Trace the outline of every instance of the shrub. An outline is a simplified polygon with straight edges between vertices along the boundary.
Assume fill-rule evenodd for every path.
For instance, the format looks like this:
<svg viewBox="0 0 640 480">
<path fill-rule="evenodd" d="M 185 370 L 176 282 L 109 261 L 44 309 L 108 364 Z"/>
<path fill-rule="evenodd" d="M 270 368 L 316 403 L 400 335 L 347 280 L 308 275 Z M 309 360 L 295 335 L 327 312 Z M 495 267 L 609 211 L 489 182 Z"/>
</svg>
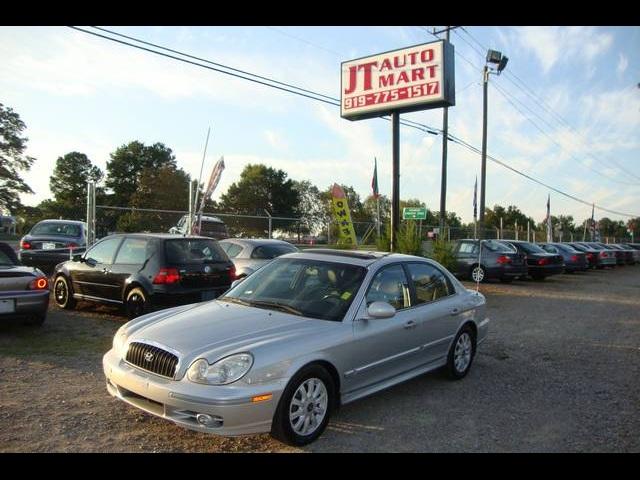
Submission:
<svg viewBox="0 0 640 480">
<path fill-rule="evenodd" d="M 433 247 L 432 251 L 428 257 L 436 261 L 442 265 L 447 269 L 451 271 L 455 269 L 456 262 L 455 257 L 453 251 L 453 243 L 447 241 L 443 239 L 438 239 L 433 242 Z"/>
</svg>

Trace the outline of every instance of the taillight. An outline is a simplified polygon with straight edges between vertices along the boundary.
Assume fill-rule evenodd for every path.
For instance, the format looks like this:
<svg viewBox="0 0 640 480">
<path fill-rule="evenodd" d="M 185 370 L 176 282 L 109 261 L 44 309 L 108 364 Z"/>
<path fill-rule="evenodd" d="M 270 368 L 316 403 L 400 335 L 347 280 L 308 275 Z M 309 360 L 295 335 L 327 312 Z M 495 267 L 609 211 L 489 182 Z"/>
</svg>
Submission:
<svg viewBox="0 0 640 480">
<path fill-rule="evenodd" d="M 236 279 L 236 269 L 234 264 L 229 271 L 230 280 L 233 281 Z"/>
<path fill-rule="evenodd" d="M 571 259 L 573 262 L 577 262 L 578 261 L 578 257 L 577 255 L 573 255 L 571 258 Z"/>
<path fill-rule="evenodd" d="M 25 250 L 27 249 L 31 249 L 32 247 L 32 245 L 27 241 L 22 241 L 20 247 Z"/>
<path fill-rule="evenodd" d="M 176 283 L 180 281 L 180 274 L 176 268 L 161 268 L 158 274 L 153 278 L 153 284 L 171 284 Z"/>
<path fill-rule="evenodd" d="M 586 256 L 589 260 L 593 258 L 593 254 L 591 253 L 587 253 Z"/>
<path fill-rule="evenodd" d="M 509 257 L 503 255 L 499 257 L 498 256 L 497 263 L 501 264 L 505 264 L 513 262 L 511 261 L 513 260 Z"/>
<path fill-rule="evenodd" d="M 77 248 L 79 245 L 73 242 L 70 242 L 65 245 L 66 248 L 73 249 Z"/>
<path fill-rule="evenodd" d="M 547 258 L 542 258 L 537 261 L 538 265 L 545 265 L 549 264 L 550 260 Z"/>
<path fill-rule="evenodd" d="M 40 277 L 31 281 L 29 285 L 29 289 L 34 290 L 44 290 L 49 288 L 48 278 L 44 277 Z"/>
<path fill-rule="evenodd" d="M 607 258 L 608 256 L 606 252 L 602 251 L 601 253 L 600 251 L 600 256 L 603 258 Z"/>
</svg>

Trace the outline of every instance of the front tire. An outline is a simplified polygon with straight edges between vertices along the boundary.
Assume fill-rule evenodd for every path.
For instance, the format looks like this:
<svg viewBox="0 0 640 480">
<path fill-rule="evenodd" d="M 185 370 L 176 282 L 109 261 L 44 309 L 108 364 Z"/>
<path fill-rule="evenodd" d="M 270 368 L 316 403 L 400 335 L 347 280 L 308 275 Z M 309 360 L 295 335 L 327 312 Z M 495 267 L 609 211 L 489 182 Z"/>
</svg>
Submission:
<svg viewBox="0 0 640 480">
<path fill-rule="evenodd" d="M 311 365 L 299 371 L 288 384 L 281 398 L 275 413 L 272 425 L 271 435 L 284 443 L 295 446 L 301 446 L 314 442 L 324 431 L 332 414 L 336 395 L 334 382 L 330 374 L 321 365 Z"/>
<path fill-rule="evenodd" d="M 127 294 L 124 305 L 125 314 L 129 319 L 133 319 L 142 315 L 148 311 L 148 305 L 147 296 L 141 288 L 132 288 Z"/>
<path fill-rule="evenodd" d="M 466 325 L 460 331 L 454 340 L 449 352 L 446 368 L 447 375 L 452 379 L 457 380 L 464 378 L 470 370 L 476 351 L 476 341 L 475 334 L 470 325 Z"/>
<path fill-rule="evenodd" d="M 66 277 L 61 275 L 56 278 L 54 285 L 54 300 L 57 306 L 64 309 L 70 310 L 76 308 L 77 301 L 73 297 L 73 291 L 70 286 L 70 284 Z"/>
</svg>

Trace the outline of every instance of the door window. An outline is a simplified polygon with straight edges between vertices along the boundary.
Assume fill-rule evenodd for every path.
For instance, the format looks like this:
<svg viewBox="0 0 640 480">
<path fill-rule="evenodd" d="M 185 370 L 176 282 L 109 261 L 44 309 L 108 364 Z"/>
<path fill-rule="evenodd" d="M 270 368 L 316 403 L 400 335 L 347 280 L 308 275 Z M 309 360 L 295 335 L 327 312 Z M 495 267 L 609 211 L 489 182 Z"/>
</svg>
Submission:
<svg viewBox="0 0 640 480">
<path fill-rule="evenodd" d="M 429 264 L 423 263 L 409 263 L 407 266 L 415 290 L 416 298 L 416 304 L 428 303 L 455 293 L 453 286 L 445 274 L 437 268 Z"/>
<path fill-rule="evenodd" d="M 474 243 L 462 242 L 461 244 L 460 242 L 459 252 L 465 254 L 472 254 L 477 253 L 477 249 L 475 244 Z"/>
<path fill-rule="evenodd" d="M 143 238 L 126 238 L 117 254 L 115 262 L 117 264 L 129 264 L 142 265 L 146 260 L 151 252 L 147 251 L 150 246 L 148 240 Z"/>
<path fill-rule="evenodd" d="M 97 244 L 88 251 L 85 258 L 94 260 L 97 263 L 110 264 L 112 261 L 116 250 L 122 238 L 113 238 L 104 240 Z"/>
<path fill-rule="evenodd" d="M 406 276 L 401 265 L 394 265 L 383 269 L 375 275 L 372 281 L 366 296 L 367 306 L 376 301 L 381 301 L 389 303 L 398 310 L 410 307 L 410 299 L 408 286 Z"/>
<path fill-rule="evenodd" d="M 235 258 L 243 249 L 243 247 L 237 244 L 231 243 L 220 243 L 220 245 L 230 258 Z"/>
</svg>

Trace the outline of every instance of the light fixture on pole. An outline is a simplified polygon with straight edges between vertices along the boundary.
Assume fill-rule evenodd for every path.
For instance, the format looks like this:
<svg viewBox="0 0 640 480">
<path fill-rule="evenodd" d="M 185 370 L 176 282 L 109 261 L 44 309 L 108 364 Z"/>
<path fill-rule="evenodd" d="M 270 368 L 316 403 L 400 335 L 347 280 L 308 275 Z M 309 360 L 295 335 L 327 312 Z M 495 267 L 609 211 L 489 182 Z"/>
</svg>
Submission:
<svg viewBox="0 0 640 480">
<path fill-rule="evenodd" d="M 486 60 L 486 64 L 483 71 L 483 124 L 482 147 L 481 184 L 479 222 L 480 226 L 479 231 L 479 238 L 483 238 L 484 228 L 485 199 L 486 187 L 486 163 L 487 141 L 487 110 L 488 84 L 489 74 L 494 74 L 499 75 L 506 66 L 509 57 L 503 56 L 501 52 L 493 50 L 488 50 Z"/>
</svg>

